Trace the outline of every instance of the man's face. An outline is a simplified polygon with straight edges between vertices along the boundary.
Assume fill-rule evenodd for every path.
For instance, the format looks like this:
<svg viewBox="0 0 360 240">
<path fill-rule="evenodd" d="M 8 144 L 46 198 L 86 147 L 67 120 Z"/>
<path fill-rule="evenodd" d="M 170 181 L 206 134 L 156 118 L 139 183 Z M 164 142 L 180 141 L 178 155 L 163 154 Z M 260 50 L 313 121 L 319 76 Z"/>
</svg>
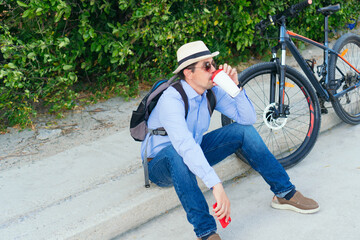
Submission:
<svg viewBox="0 0 360 240">
<path fill-rule="evenodd" d="M 215 64 L 213 60 L 213 58 L 209 58 L 200 61 L 196 64 L 194 68 L 194 72 L 193 73 L 190 69 L 186 69 L 186 71 L 188 71 L 186 75 L 186 81 L 190 84 L 188 85 L 192 86 L 197 93 L 202 94 L 205 90 L 210 89 L 213 87 L 213 83 L 211 79 L 212 75 L 216 71 Z"/>
</svg>

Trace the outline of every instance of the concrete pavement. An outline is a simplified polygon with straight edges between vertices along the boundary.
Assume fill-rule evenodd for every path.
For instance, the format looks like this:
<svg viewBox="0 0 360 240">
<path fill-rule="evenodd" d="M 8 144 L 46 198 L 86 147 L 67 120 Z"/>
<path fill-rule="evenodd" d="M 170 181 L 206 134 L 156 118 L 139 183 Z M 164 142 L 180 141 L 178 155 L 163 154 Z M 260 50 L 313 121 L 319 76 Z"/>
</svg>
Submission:
<svg viewBox="0 0 360 240">
<path fill-rule="evenodd" d="M 143 187 L 143 172 L 139 155 L 140 143 L 133 141 L 127 128 L 106 138 L 76 147 L 50 157 L 19 168 L 0 172 L 0 239 L 110 239 L 126 232 L 178 206 L 179 202 L 173 189 L 162 189 L 153 185 L 148 190 Z M 250 168 L 232 155 L 214 168 L 223 181 L 228 181 L 247 172 Z M 329 129 L 341 121 L 332 113 L 323 116 L 322 132 Z M 220 126 L 220 115 L 216 112 L 212 118 L 211 130 Z M 316 143 L 313 153 L 318 148 Z M 306 162 L 312 162 L 306 158 Z M 202 190 L 206 190 L 203 184 Z M 295 166 L 293 171 L 299 167 Z"/>
</svg>

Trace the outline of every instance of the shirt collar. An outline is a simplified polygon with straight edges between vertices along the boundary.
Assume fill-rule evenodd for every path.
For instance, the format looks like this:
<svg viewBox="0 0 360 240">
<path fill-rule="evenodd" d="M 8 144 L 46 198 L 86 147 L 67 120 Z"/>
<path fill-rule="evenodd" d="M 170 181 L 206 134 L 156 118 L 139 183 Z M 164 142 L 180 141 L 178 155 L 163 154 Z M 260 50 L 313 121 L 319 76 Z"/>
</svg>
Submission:
<svg viewBox="0 0 360 240">
<path fill-rule="evenodd" d="M 185 80 L 181 80 L 181 83 L 186 94 L 188 98 L 188 99 L 192 99 L 197 97 L 198 96 L 202 96 L 198 94 Z M 207 90 L 202 94 L 205 95 L 206 95 Z"/>
</svg>

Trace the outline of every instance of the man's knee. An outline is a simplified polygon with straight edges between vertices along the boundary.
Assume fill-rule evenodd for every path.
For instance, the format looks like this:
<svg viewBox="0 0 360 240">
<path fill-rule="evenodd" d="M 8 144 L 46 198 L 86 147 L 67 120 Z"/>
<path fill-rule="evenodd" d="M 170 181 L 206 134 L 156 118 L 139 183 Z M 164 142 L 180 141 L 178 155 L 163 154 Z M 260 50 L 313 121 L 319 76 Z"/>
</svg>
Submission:
<svg viewBox="0 0 360 240">
<path fill-rule="evenodd" d="M 165 153 L 168 157 L 168 159 L 169 165 L 173 172 L 177 174 L 187 174 L 189 173 L 189 169 L 187 165 L 184 163 L 183 159 L 177 152 L 173 146 L 171 145 L 166 148 Z"/>
<path fill-rule="evenodd" d="M 242 147 L 244 147 L 253 151 L 256 150 L 263 151 L 267 148 L 258 132 L 257 131 L 252 125 L 242 125 L 237 123 L 233 123 L 230 132 L 233 136 L 231 137 L 234 139 L 239 139 L 242 143 Z"/>
<path fill-rule="evenodd" d="M 232 123 L 234 124 L 229 125 L 229 133 L 235 137 L 235 138 L 240 137 L 242 140 L 248 136 L 250 136 L 256 134 L 257 134 L 257 132 L 255 128 L 251 125 L 244 125 L 234 122 L 236 123 Z"/>
</svg>

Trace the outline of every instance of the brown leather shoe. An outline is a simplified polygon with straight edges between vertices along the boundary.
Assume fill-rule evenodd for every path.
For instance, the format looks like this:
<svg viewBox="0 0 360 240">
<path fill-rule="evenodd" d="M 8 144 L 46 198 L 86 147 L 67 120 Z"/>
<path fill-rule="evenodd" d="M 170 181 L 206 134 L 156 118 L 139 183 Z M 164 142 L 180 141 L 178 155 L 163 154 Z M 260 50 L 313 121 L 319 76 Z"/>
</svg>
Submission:
<svg viewBox="0 0 360 240">
<path fill-rule="evenodd" d="M 289 200 L 284 199 L 286 198 L 277 198 L 275 195 L 271 203 L 272 208 L 290 210 L 301 213 L 313 213 L 318 212 L 320 208 L 317 202 L 312 199 L 304 197 L 300 192 L 296 191 L 295 195 Z"/>
<path fill-rule="evenodd" d="M 216 233 L 214 234 L 213 234 L 206 240 L 221 240 L 220 236 Z M 201 238 L 197 238 L 197 240 L 201 240 Z"/>
</svg>

